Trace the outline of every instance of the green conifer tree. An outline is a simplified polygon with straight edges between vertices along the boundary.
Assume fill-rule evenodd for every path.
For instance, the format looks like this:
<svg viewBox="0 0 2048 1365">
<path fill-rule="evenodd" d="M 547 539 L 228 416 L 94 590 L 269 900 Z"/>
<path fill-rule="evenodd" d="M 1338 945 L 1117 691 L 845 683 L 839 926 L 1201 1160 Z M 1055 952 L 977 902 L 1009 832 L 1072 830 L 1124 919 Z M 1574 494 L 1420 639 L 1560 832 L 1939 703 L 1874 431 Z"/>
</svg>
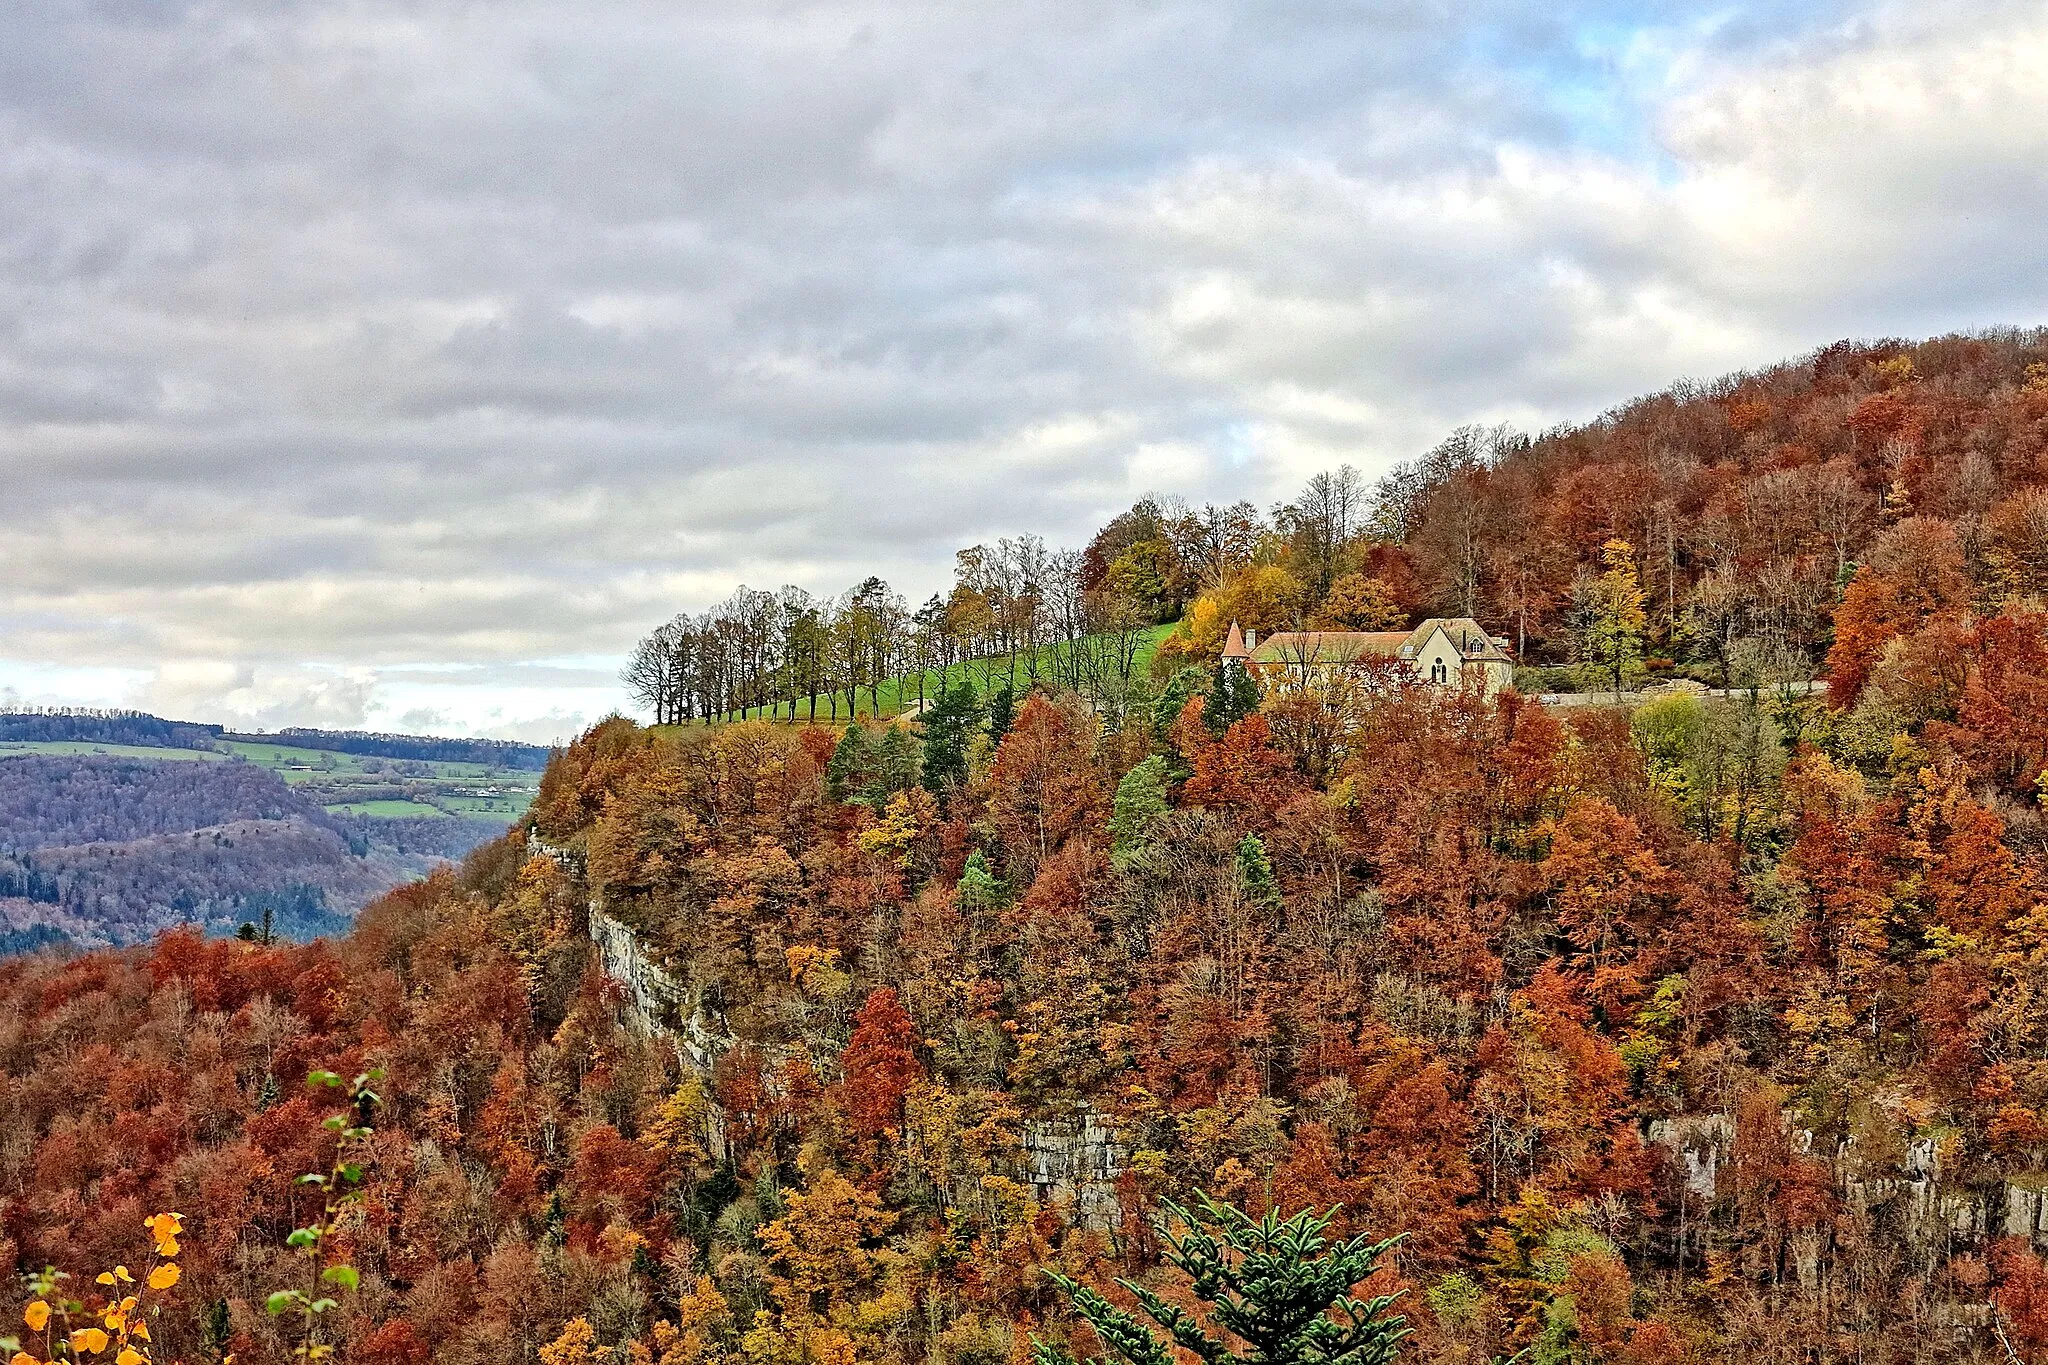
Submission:
<svg viewBox="0 0 2048 1365">
<path fill-rule="evenodd" d="M 1198 668 L 1187 666 L 1175 671 L 1161 686 L 1160 692 L 1153 704 L 1151 720 L 1154 739 L 1163 741 L 1168 737 L 1188 699 L 1204 689 L 1204 676 Z"/>
<path fill-rule="evenodd" d="M 226 1354 L 232 1339 L 232 1325 L 229 1305 L 224 1298 L 214 1299 L 202 1328 L 202 1348 L 210 1359 L 219 1360 Z"/>
<path fill-rule="evenodd" d="M 875 748 L 866 800 L 879 812 L 886 806 L 890 796 L 919 784 L 922 768 L 922 754 L 919 740 L 906 725 L 892 725 L 884 733 Z"/>
<path fill-rule="evenodd" d="M 969 915 L 993 911 L 1008 902 L 1008 886 L 993 874 L 982 851 L 976 849 L 968 858 L 957 886 L 958 903 L 961 910 Z"/>
<path fill-rule="evenodd" d="M 1111 821 L 1112 862 L 1123 871 L 1149 846 L 1151 829 L 1155 821 L 1169 810 L 1167 799 L 1168 779 L 1166 757 L 1155 754 L 1136 765 L 1121 779 L 1114 796 Z"/>
<path fill-rule="evenodd" d="M 1048 1272 L 1104 1343 L 1128 1365 L 1176 1365 L 1176 1345 L 1207 1365 L 1387 1365 L 1409 1333 L 1404 1316 L 1389 1313 L 1399 1294 L 1354 1299 L 1350 1290 L 1369 1277 L 1398 1238 L 1374 1243 L 1362 1237 L 1332 1244 L 1326 1234 L 1335 1213 L 1305 1210 L 1283 1219 L 1276 1210 L 1258 1219 L 1200 1193 L 1192 1210 L 1168 1201 L 1164 1206 L 1181 1227 L 1160 1226 L 1165 1260 L 1189 1277 L 1194 1297 L 1206 1307 L 1199 1316 L 1169 1302 L 1154 1290 L 1128 1279 L 1119 1280 L 1165 1337 L 1094 1290 L 1056 1273 Z M 1033 1338 L 1032 1365 L 1078 1365 L 1069 1351 Z M 1227 1344 L 1232 1336 L 1250 1348 L 1240 1353 Z"/>
<path fill-rule="evenodd" d="M 1246 893 L 1254 902 L 1272 908 L 1277 908 L 1281 899 L 1280 890 L 1267 851 L 1257 834 L 1248 833 L 1243 837 L 1236 851 L 1236 867 L 1240 882 Z"/>
<path fill-rule="evenodd" d="M 1220 735 L 1239 720 L 1258 710 L 1262 698 L 1259 685 L 1242 664 L 1220 659 L 1210 681 L 1208 698 L 1204 710 L 1204 720 L 1211 732 Z"/>
<path fill-rule="evenodd" d="M 971 684 L 960 679 L 942 692 L 931 709 L 923 714 L 921 721 L 923 736 L 922 781 L 926 789 L 943 798 L 954 788 L 965 784 L 968 779 L 968 751 L 970 739 L 981 721 L 981 709 Z"/>
<path fill-rule="evenodd" d="M 991 694 L 988 705 L 989 733 L 992 744 L 999 745 L 1010 729 L 1014 718 L 1015 698 L 1010 688 L 1006 685 L 997 689 Z"/>
<path fill-rule="evenodd" d="M 865 788 L 870 767 L 871 742 L 862 726 L 856 722 L 848 724 L 827 766 L 826 773 L 827 792 L 831 799 L 841 802 L 859 801 L 866 795 Z"/>
</svg>

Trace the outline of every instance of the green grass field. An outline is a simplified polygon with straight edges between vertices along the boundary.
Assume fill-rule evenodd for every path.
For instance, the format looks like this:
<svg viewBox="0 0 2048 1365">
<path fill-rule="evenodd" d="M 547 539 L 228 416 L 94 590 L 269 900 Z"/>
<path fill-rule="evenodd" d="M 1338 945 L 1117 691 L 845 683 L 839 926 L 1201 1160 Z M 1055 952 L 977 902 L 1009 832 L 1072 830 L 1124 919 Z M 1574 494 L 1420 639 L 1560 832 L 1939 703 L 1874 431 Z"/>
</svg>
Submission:
<svg viewBox="0 0 2048 1365">
<path fill-rule="evenodd" d="M 921 679 L 925 699 L 935 698 L 943 684 L 941 670 L 927 670 L 884 681 L 878 689 L 878 712 L 865 688 L 860 691 L 855 707 L 856 716 L 878 714 L 886 720 L 918 702 Z M 979 690 L 1003 686 L 1012 675 L 1012 657 L 1006 655 L 954 665 L 942 674 L 945 681 L 957 682 L 965 678 Z M 1137 647 L 1134 672 L 1144 675 L 1163 641 L 1175 627 L 1172 623 L 1148 628 Z M 785 703 L 773 709 L 756 708 L 718 718 L 723 721 L 762 717 L 788 722 L 791 714 Z M 1041 677 L 1056 673 L 1055 667 L 1067 646 L 1060 645 L 1037 651 Z M 834 723 L 834 699 L 821 694 L 817 699 L 816 719 L 819 724 Z M 1029 672 L 1023 655 L 1017 657 L 1014 672 L 1019 692 L 1028 685 Z M 807 699 L 799 701 L 795 722 L 810 723 L 812 713 Z M 836 721 L 842 723 L 849 719 L 843 692 L 836 697 Z"/>
<path fill-rule="evenodd" d="M 429 817 L 447 818 L 448 813 L 430 805 L 404 800 L 375 800 L 362 802 L 342 803 L 324 807 L 331 812 L 386 818 Z"/>
<path fill-rule="evenodd" d="M 132 757 L 157 761 L 209 760 L 222 761 L 227 755 L 211 751 L 144 747 L 115 744 L 101 744 L 88 741 L 24 741 L 0 743 L 0 756 L 11 754 L 34 754 Z"/>
<path fill-rule="evenodd" d="M 494 816 L 501 815 L 511 817 L 522 813 L 530 803 L 531 793 L 521 792 L 515 796 L 487 797 L 452 795 L 439 798 L 446 809 L 462 815 Z"/>
</svg>

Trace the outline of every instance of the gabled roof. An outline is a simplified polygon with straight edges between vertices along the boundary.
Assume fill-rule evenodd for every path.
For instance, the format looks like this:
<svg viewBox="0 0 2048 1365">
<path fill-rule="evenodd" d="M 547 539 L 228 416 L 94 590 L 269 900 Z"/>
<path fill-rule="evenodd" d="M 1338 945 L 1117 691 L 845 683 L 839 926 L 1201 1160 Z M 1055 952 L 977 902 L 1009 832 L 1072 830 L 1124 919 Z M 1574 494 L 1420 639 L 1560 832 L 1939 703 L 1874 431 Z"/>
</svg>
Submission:
<svg viewBox="0 0 2048 1365">
<path fill-rule="evenodd" d="M 1249 657 L 1255 662 L 1300 665 L 1342 664 L 1373 656 L 1414 659 L 1440 630 L 1464 661 L 1511 663 L 1510 657 L 1473 618 L 1429 618 L 1410 631 L 1364 632 L 1326 631 L 1277 632 L 1267 637 Z"/>
<path fill-rule="evenodd" d="M 1277 632 L 1264 639 L 1251 657 L 1258 662 L 1301 664 L 1347 663 L 1366 656 L 1394 656 L 1410 638 L 1411 632 L 1370 632 L 1309 631 L 1305 632 Z"/>
<path fill-rule="evenodd" d="M 1498 642 L 1473 618 L 1433 618 L 1420 624 L 1412 638 L 1418 650 L 1426 643 L 1433 628 L 1441 628 L 1466 661 L 1482 661 L 1512 663 L 1512 658 Z"/>
</svg>

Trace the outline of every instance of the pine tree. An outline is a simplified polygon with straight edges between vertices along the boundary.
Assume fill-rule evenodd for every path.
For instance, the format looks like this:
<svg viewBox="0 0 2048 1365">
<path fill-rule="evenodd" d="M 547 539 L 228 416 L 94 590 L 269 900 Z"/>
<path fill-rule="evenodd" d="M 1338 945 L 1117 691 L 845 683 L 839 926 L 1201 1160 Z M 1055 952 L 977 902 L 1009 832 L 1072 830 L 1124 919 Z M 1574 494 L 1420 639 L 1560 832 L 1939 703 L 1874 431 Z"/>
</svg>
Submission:
<svg viewBox="0 0 2048 1365">
<path fill-rule="evenodd" d="M 1152 823 L 1167 812 L 1167 765 L 1164 756 L 1155 754 L 1133 767 L 1120 781 L 1114 796 L 1111 823 L 1112 857 L 1119 869 L 1125 868 L 1146 847 Z"/>
<path fill-rule="evenodd" d="M 988 710 L 989 734 L 992 743 L 999 745 L 1011 728 L 1015 712 L 1015 697 L 1007 685 L 994 690 L 989 699 Z"/>
<path fill-rule="evenodd" d="M 1242 664 L 1227 660 L 1219 660 L 1210 682 L 1209 697 L 1204 709 L 1204 719 L 1212 733 L 1220 735 L 1236 722 L 1258 710 L 1262 698 L 1258 684 Z"/>
<path fill-rule="evenodd" d="M 999 908 L 1008 901 L 1008 889 L 1004 882 L 993 875 L 982 851 L 976 850 L 970 854 L 956 888 L 959 906 L 966 913 L 986 912 Z"/>
<path fill-rule="evenodd" d="M 857 722 L 848 724 L 827 766 L 826 775 L 828 795 L 835 801 L 852 802 L 862 800 L 869 766 L 871 744 L 863 728 Z"/>
<path fill-rule="evenodd" d="M 210 1358 L 217 1360 L 226 1354 L 232 1339 L 232 1328 L 230 1310 L 227 1300 L 223 1298 L 214 1300 L 202 1329 L 202 1348 Z"/>
<path fill-rule="evenodd" d="M 970 738 L 979 724 L 981 709 L 972 686 L 961 679 L 943 691 L 932 708 L 922 716 L 923 744 L 922 781 L 927 790 L 943 798 L 955 787 L 964 785 L 968 779 L 967 753 Z"/>
<path fill-rule="evenodd" d="M 1249 833 L 1241 840 L 1236 852 L 1236 868 L 1240 882 L 1248 897 L 1255 903 L 1270 908 L 1277 908 L 1281 899 L 1279 887 L 1268 854 L 1258 835 Z"/>
<path fill-rule="evenodd" d="M 1284 1220 L 1276 1210 L 1256 1220 L 1234 1207 L 1198 1193 L 1193 1210 L 1167 1201 L 1164 1207 L 1182 1227 L 1160 1226 L 1165 1260 L 1188 1276 L 1194 1296 L 1208 1307 L 1199 1318 L 1133 1280 L 1118 1280 L 1166 1335 L 1165 1341 L 1134 1314 L 1115 1306 L 1096 1291 L 1048 1271 L 1100 1338 L 1129 1365 L 1175 1365 L 1176 1345 L 1208 1365 L 1379 1365 L 1393 1361 L 1408 1330 L 1405 1317 L 1388 1313 L 1399 1294 L 1356 1300 L 1349 1291 L 1374 1273 L 1379 1259 L 1399 1238 L 1373 1243 L 1362 1237 L 1332 1244 L 1325 1234 L 1336 1212 L 1301 1211 Z M 1032 1365 L 1077 1365 L 1069 1351 L 1033 1338 Z M 1223 1333 L 1243 1341 L 1250 1349 L 1239 1355 L 1224 1343 Z"/>
<path fill-rule="evenodd" d="M 1167 739 L 1190 697 L 1203 690 L 1203 675 L 1199 669 L 1191 666 L 1178 669 L 1163 683 L 1159 694 L 1152 706 L 1151 724 L 1154 738 L 1160 742 Z"/>
<path fill-rule="evenodd" d="M 883 735 L 874 752 L 873 775 L 866 794 L 867 801 L 878 813 L 886 806 L 890 797 L 919 783 L 922 766 L 921 746 L 915 734 L 905 725 L 891 725 Z"/>
</svg>

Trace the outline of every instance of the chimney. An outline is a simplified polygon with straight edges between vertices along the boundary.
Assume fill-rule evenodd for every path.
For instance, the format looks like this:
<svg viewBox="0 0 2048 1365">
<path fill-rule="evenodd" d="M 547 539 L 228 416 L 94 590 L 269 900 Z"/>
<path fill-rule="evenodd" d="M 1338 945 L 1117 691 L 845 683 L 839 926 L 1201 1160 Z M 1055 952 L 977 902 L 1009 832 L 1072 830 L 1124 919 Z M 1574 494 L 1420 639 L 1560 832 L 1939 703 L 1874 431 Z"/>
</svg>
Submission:
<svg viewBox="0 0 2048 1365">
<path fill-rule="evenodd" d="M 1245 649 L 1249 652 L 1255 650 L 1257 646 L 1257 635 L 1255 630 L 1244 631 L 1244 641 Z"/>
</svg>

